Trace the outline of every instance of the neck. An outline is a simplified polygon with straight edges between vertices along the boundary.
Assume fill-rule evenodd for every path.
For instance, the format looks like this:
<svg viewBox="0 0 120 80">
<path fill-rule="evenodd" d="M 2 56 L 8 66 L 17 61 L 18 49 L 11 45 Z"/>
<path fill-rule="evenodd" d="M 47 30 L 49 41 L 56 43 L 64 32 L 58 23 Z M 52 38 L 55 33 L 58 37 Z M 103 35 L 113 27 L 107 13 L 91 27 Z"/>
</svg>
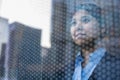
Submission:
<svg viewBox="0 0 120 80">
<path fill-rule="evenodd" d="M 84 59 L 83 64 L 82 62 L 82 67 L 85 67 L 89 60 L 89 57 L 90 53 L 94 52 L 95 51 L 95 47 L 93 46 L 94 47 L 89 47 L 89 49 L 83 48 L 82 49 L 82 56 Z"/>
<path fill-rule="evenodd" d="M 96 47 L 95 39 L 91 39 L 93 40 L 88 40 L 90 41 L 81 45 L 82 56 L 85 57 L 94 51 L 95 51 Z"/>
<path fill-rule="evenodd" d="M 96 48 L 91 48 L 87 49 L 82 49 L 82 56 L 84 57 L 89 56 L 90 53 L 94 52 Z"/>
</svg>

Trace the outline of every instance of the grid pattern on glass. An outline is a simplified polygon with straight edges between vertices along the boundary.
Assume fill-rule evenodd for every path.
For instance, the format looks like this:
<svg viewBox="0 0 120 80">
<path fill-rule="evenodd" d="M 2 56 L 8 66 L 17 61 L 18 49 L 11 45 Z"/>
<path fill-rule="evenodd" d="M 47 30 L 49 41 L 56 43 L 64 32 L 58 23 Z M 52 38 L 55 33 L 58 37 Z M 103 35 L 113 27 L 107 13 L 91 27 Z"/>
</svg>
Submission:
<svg viewBox="0 0 120 80">
<path fill-rule="evenodd" d="M 8 61 L 8 80 L 120 80 L 120 10 L 119 12 L 120 7 L 118 3 L 120 2 L 119 0 L 109 0 L 107 3 L 103 0 L 64 0 L 53 0 L 52 3 L 52 15 L 51 24 L 51 48 L 42 47 L 40 44 L 41 40 L 41 35 L 42 31 L 40 30 L 35 29 L 31 28 L 28 26 L 16 22 L 10 25 L 9 41 L 9 45 L 5 46 L 9 48 L 8 52 L 9 56 Z M 0 59 L 0 70 L 3 70 L 0 74 L 0 79 L 2 79 L 4 75 L 5 77 L 5 72 L 3 68 L 3 63 L 1 61 L 4 61 L 4 56 L 1 56 Z"/>
</svg>

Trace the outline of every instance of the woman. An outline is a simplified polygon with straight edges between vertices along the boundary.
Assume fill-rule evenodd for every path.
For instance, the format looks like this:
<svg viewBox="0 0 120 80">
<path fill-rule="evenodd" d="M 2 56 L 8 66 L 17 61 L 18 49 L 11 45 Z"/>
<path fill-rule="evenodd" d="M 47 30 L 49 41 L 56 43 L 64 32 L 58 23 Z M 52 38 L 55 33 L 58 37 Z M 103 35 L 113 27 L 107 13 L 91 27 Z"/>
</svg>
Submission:
<svg viewBox="0 0 120 80">
<path fill-rule="evenodd" d="M 74 42 L 79 46 L 80 50 L 76 56 L 75 65 L 75 67 L 72 80 L 89 80 L 87 79 L 94 80 L 120 80 L 119 74 L 120 71 L 117 72 L 119 73 L 115 73 L 116 70 L 119 70 L 120 70 L 120 68 L 116 68 L 113 60 L 112 62 L 110 59 L 115 59 L 115 61 L 119 61 L 117 62 L 120 63 L 120 59 L 117 58 L 117 60 L 116 59 L 116 57 L 114 57 L 107 53 L 105 42 L 106 42 L 110 39 L 106 36 L 105 26 L 102 25 L 102 19 L 103 21 L 101 14 L 101 8 L 97 6 L 94 4 L 81 4 L 78 8 L 78 9 L 74 15 L 73 15 L 71 27 L 71 35 Z M 107 64 L 112 64 L 114 67 L 112 70 L 111 67 Z M 111 58 L 109 59 L 107 60 L 107 58 Z M 104 73 L 107 72 L 107 74 Z M 104 70 L 105 69 L 107 70 Z M 111 71 L 113 72 L 110 72 Z"/>
</svg>

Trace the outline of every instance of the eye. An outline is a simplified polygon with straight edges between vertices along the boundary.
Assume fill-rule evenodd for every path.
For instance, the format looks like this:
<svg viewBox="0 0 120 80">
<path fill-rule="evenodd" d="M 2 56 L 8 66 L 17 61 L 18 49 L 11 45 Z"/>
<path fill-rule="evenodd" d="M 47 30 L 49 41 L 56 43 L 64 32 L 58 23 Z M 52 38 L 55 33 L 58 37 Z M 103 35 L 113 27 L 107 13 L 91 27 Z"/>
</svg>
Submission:
<svg viewBox="0 0 120 80">
<path fill-rule="evenodd" d="M 74 20 L 71 21 L 71 26 L 75 26 L 77 22 Z"/>
<path fill-rule="evenodd" d="M 84 16 L 81 18 L 81 22 L 85 23 L 85 24 L 90 22 L 90 20 L 91 22 L 90 17 L 86 16 Z"/>
</svg>

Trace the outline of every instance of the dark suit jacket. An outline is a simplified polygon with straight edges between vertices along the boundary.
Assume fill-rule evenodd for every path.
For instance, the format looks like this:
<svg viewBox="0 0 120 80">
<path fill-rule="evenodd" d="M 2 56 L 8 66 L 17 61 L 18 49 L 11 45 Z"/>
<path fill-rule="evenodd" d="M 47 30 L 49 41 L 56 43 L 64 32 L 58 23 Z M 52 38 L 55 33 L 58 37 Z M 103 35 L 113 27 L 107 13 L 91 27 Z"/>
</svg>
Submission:
<svg viewBox="0 0 120 80">
<path fill-rule="evenodd" d="M 90 80 L 120 80 L 120 56 L 118 55 L 119 56 L 114 56 L 106 52 L 104 57 L 102 58 L 100 62 L 96 67 L 89 79 Z"/>
</svg>

